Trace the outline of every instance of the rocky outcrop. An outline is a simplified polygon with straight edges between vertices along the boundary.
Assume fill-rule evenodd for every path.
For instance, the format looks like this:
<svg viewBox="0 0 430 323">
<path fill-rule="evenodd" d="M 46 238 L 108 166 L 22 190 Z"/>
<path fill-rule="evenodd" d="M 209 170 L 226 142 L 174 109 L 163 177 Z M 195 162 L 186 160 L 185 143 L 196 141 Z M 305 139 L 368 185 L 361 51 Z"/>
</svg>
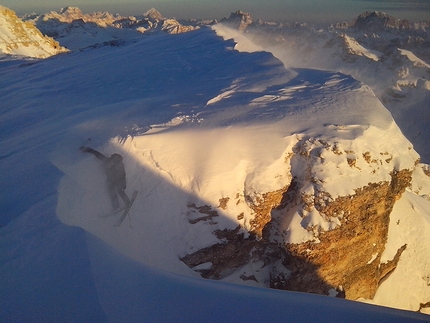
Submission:
<svg viewBox="0 0 430 323">
<path fill-rule="evenodd" d="M 19 55 L 37 58 L 47 58 L 47 57 L 68 51 L 67 49 L 61 46 L 58 42 L 51 38 L 43 35 L 41 32 L 30 23 L 24 22 L 18 18 L 14 11 L 4 7 L 0 6 L 0 24 L 2 28 L 0 32 L 0 51 L 6 54 Z"/>
<path fill-rule="evenodd" d="M 373 298 L 379 283 L 396 265 L 403 249 L 390 264 L 381 265 L 379 260 L 384 250 L 388 232 L 389 217 L 395 202 L 401 195 L 411 180 L 411 171 L 404 170 L 399 172 L 393 172 L 391 182 L 372 183 L 365 187 L 356 190 L 356 194 L 352 196 L 341 197 L 326 205 L 319 208 L 319 212 L 329 216 L 343 214 L 340 220 L 341 225 L 335 229 L 318 233 L 318 242 L 310 241 L 299 244 L 286 244 L 285 248 L 294 260 L 291 268 L 291 276 L 287 279 L 286 289 L 298 291 L 310 291 L 328 295 L 327 284 L 344 293 L 346 298 L 350 299 L 365 298 L 369 299 Z M 324 281 L 325 285 L 315 286 L 315 276 Z"/>
<path fill-rule="evenodd" d="M 252 226 L 256 232 L 245 239 L 239 227 L 235 230 L 227 230 L 215 232 L 218 238 L 223 239 L 224 243 L 216 244 L 180 258 L 183 262 L 201 274 L 203 278 L 221 279 L 235 270 L 242 270 L 240 278 L 244 280 L 265 281 L 268 287 L 294 291 L 308 292 L 326 295 L 332 294 L 349 299 L 367 298 L 372 299 L 381 281 L 394 270 L 406 245 L 402 247 L 391 261 L 381 264 L 380 259 L 385 247 L 388 232 L 389 216 L 396 200 L 401 196 L 411 179 L 411 171 L 403 170 L 399 172 L 393 172 L 391 182 L 372 183 L 365 187 L 356 190 L 356 194 L 339 198 L 318 208 L 320 213 L 330 217 L 340 217 L 341 225 L 332 230 L 318 232 L 318 240 L 295 243 L 279 244 L 271 239 L 278 220 L 268 221 L 268 217 L 262 215 L 271 213 L 269 205 L 281 211 L 281 217 L 288 216 L 288 211 L 295 207 L 302 198 L 296 181 L 284 192 L 275 192 L 266 195 L 267 201 L 262 198 L 261 206 L 256 208 L 256 218 Z M 257 276 L 243 269 L 246 264 L 260 262 L 267 268 L 264 276 Z M 261 231 L 263 239 L 257 237 Z"/>
<path fill-rule="evenodd" d="M 405 19 L 401 20 L 387 14 L 383 12 L 377 12 L 379 11 L 372 12 L 366 11 L 358 16 L 353 22 L 352 26 L 359 29 L 373 32 L 382 30 L 386 28 L 399 29 L 411 29 L 411 23 Z"/>
<path fill-rule="evenodd" d="M 285 285 L 285 281 L 289 273 L 286 267 L 291 260 L 285 249 L 277 244 L 259 239 L 254 235 L 251 235 L 245 239 L 240 226 L 233 230 L 218 230 L 213 233 L 224 242 L 216 244 L 180 258 L 184 263 L 205 278 L 219 280 L 231 274 L 233 270 L 237 270 L 239 280 L 246 281 L 262 282 L 268 287 L 282 289 Z M 254 263 L 259 269 L 255 270 L 251 269 Z"/>
<path fill-rule="evenodd" d="M 271 211 L 279 206 L 283 200 L 283 193 L 287 191 L 288 187 L 277 191 L 264 193 L 259 197 L 254 200 L 248 197 L 245 197 L 249 206 L 254 212 L 254 218 L 250 221 L 250 225 L 249 229 L 252 233 L 259 237 L 267 237 L 268 233 L 268 228 L 267 224 L 271 221 Z M 294 183 L 290 187 L 294 187 Z"/>
<path fill-rule="evenodd" d="M 356 152 L 344 148 L 340 143 L 305 137 L 299 140 L 285 159 L 285 163 L 292 164 L 289 184 L 281 189 L 252 197 L 245 194 L 243 198 L 253 213 L 253 218 L 246 227 L 249 235 L 244 237 L 244 228 L 239 227 L 234 230 L 218 230 L 213 233 L 223 242 L 202 249 L 181 258 L 183 262 L 206 278 L 221 279 L 233 274 L 244 282 L 251 281 L 272 288 L 337 296 L 353 300 L 360 298 L 372 299 L 380 284 L 396 267 L 406 246 L 402 246 L 390 261 L 380 262 L 386 245 L 391 212 L 395 204 L 412 181 L 412 169 L 396 169 L 391 153 L 374 151 Z M 318 176 L 323 171 L 321 167 L 334 167 L 339 174 L 349 171 L 363 175 L 364 168 L 381 181 L 374 180 L 363 186 L 355 188 L 351 194 L 335 196 L 326 185 L 324 177 Z M 212 219 L 216 212 L 210 206 L 206 206 L 204 220 Z M 292 222 L 299 223 L 299 238 L 292 236 Z M 339 159 L 337 166 L 327 166 L 325 160 L 334 157 Z M 225 209 L 229 199 L 224 197 L 220 202 L 219 208 Z M 339 179 L 349 181 L 343 174 Z"/>
<path fill-rule="evenodd" d="M 253 23 L 253 20 L 250 14 L 239 10 L 230 14 L 229 18 L 224 18 L 220 20 L 220 23 L 222 23 L 234 28 L 241 30 L 239 31 L 244 31 L 247 27 Z"/>
</svg>

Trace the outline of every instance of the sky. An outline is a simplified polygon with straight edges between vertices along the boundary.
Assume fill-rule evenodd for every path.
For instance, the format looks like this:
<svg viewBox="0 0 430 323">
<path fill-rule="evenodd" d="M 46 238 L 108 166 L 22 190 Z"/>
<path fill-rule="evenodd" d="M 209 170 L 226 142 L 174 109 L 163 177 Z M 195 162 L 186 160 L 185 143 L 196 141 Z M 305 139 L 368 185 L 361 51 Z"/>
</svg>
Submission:
<svg viewBox="0 0 430 323">
<path fill-rule="evenodd" d="M 34 0 L 30 2 L 26 0 L 3 0 L 1 5 L 16 11 L 18 15 L 34 12 L 41 14 L 51 11 L 57 11 L 61 8 L 68 6 L 77 6 L 85 13 L 97 11 L 106 11 L 123 15 L 139 15 L 154 7 L 166 17 L 187 18 L 220 19 L 224 17 L 228 17 L 230 13 L 240 9 L 251 14 L 253 18 L 260 18 L 266 21 L 293 22 L 324 23 L 350 21 L 365 11 L 383 11 L 398 18 L 407 19 L 414 21 L 430 19 L 430 0 L 322 0 L 221 0 L 217 1 L 209 0 L 142 0 L 138 1 L 128 0 Z"/>
</svg>

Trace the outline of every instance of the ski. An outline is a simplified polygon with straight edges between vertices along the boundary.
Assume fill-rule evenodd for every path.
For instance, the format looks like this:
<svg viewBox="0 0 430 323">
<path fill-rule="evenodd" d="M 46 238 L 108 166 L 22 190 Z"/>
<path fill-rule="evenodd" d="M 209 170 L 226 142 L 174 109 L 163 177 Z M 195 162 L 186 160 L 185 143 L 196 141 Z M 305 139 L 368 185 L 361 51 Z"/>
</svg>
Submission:
<svg viewBox="0 0 430 323">
<path fill-rule="evenodd" d="M 132 197 L 130 201 L 130 203 L 124 210 L 122 214 L 120 219 L 119 219 L 117 223 L 114 224 L 114 226 L 120 226 L 124 220 L 125 218 L 128 214 L 135 200 L 138 193 L 138 192 L 136 189 L 133 193 Z"/>
<path fill-rule="evenodd" d="M 121 212 L 122 212 L 127 208 L 125 207 L 118 210 L 118 211 L 102 215 L 99 215 L 100 218 L 105 218 L 110 217 L 116 215 Z"/>
</svg>

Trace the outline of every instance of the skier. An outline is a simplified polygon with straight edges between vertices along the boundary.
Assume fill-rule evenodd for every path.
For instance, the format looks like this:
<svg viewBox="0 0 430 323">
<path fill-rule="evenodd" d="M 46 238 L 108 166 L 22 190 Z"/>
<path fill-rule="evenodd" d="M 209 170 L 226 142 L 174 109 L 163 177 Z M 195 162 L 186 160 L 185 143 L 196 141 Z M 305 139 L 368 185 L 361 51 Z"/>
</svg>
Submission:
<svg viewBox="0 0 430 323">
<path fill-rule="evenodd" d="M 103 154 L 93 149 L 88 147 L 83 146 L 79 149 L 84 152 L 93 154 L 96 157 L 103 162 L 104 168 L 106 174 L 107 182 L 107 187 L 108 191 L 112 204 L 113 209 L 115 213 L 119 212 L 121 210 L 119 204 L 117 194 L 120 196 L 124 203 L 126 208 L 130 205 L 130 200 L 126 194 L 124 190 L 126 189 L 126 175 L 122 156 L 116 153 L 113 154 L 109 157 L 104 156 Z"/>
</svg>

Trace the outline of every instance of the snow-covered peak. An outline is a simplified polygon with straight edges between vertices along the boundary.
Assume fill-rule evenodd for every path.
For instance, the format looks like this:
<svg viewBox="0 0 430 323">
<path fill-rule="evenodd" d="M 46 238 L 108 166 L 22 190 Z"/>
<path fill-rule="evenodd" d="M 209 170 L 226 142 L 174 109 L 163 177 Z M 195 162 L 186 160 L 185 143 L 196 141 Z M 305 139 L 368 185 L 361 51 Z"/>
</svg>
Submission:
<svg viewBox="0 0 430 323">
<path fill-rule="evenodd" d="M 344 52 L 345 56 L 344 56 L 346 60 L 356 59 L 358 55 L 359 56 L 363 56 L 375 61 L 377 61 L 381 58 L 383 54 L 375 50 L 369 49 L 364 47 L 360 44 L 352 37 L 345 34 L 341 34 L 340 37 L 343 41 Z"/>
<path fill-rule="evenodd" d="M 110 26 L 119 20 L 123 19 L 125 18 L 117 14 L 111 14 L 107 12 L 102 12 L 84 13 L 77 7 L 64 7 L 66 8 L 61 8 L 58 12 L 52 11 L 46 14 L 41 15 L 37 16 L 28 17 L 28 19 L 34 21 L 39 25 L 43 26 L 47 24 L 55 24 L 55 21 L 66 23 L 71 23 L 75 21 L 91 22 L 99 26 L 104 27 Z"/>
<path fill-rule="evenodd" d="M 380 31 L 386 28 L 399 29 L 408 29 L 412 26 L 408 20 L 404 20 L 398 19 L 383 12 L 377 12 L 379 11 L 371 12 L 367 11 L 359 15 L 353 22 L 352 26 L 363 30 L 372 31 Z"/>
<path fill-rule="evenodd" d="M 184 26 L 181 24 L 175 19 L 165 19 L 162 25 L 161 30 L 168 32 L 170 34 L 177 34 L 192 31 L 197 29 L 200 27 L 190 26 Z"/>
<path fill-rule="evenodd" d="M 44 58 L 67 51 L 65 47 L 60 46 L 58 42 L 51 38 L 43 35 L 37 28 L 30 23 L 27 23 L 18 18 L 14 11 L 0 5 L 0 51 L 6 54 L 25 56 L 36 58 Z"/>
<path fill-rule="evenodd" d="M 430 64 L 426 63 L 426 62 L 419 58 L 414 54 L 411 51 L 403 49 L 399 49 L 401 55 L 402 55 L 407 57 L 409 61 L 413 63 L 413 66 L 420 68 L 421 67 L 429 69 L 428 73 L 429 71 L 430 73 Z"/>
<path fill-rule="evenodd" d="M 61 15 L 72 17 L 81 17 L 83 14 L 81 10 L 77 7 L 67 6 L 68 7 L 61 8 L 58 13 Z"/>
<path fill-rule="evenodd" d="M 146 12 L 142 15 L 151 19 L 158 20 L 163 20 L 165 19 L 160 12 L 155 9 L 156 8 L 151 8 Z"/>
</svg>

